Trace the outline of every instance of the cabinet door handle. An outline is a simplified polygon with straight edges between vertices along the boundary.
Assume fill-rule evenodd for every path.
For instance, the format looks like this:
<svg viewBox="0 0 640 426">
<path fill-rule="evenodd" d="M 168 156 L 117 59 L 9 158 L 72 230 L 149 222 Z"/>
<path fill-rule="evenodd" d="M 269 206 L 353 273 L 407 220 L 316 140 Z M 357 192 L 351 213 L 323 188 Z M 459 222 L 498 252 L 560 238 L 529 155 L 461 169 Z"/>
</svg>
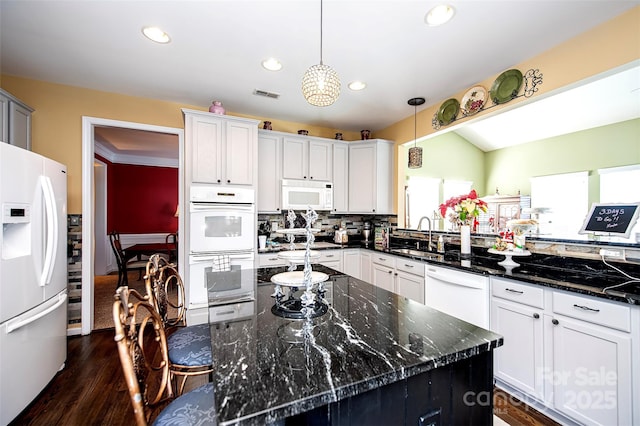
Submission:
<svg viewBox="0 0 640 426">
<path fill-rule="evenodd" d="M 232 182 L 228 179 L 227 182 L 228 183 Z"/>
<path fill-rule="evenodd" d="M 392 274 L 394 272 L 392 271 L 388 271 L 389 274 Z"/>
<path fill-rule="evenodd" d="M 218 178 L 217 183 L 221 183 L 221 180 L 219 179 Z"/>
<path fill-rule="evenodd" d="M 326 258 L 330 258 L 334 257 L 334 255 L 325 255 Z"/>
<path fill-rule="evenodd" d="M 397 272 L 393 274 L 396 276 L 399 274 Z"/>
<path fill-rule="evenodd" d="M 591 308 L 587 306 L 580 305 L 574 304 L 573 306 L 576 308 L 586 311 L 597 312 L 601 311 L 598 309 Z"/>
<path fill-rule="evenodd" d="M 409 268 L 413 268 L 414 266 L 415 265 L 404 264 L 405 267 Z"/>
<path fill-rule="evenodd" d="M 540 317 L 541 316 L 537 313 L 534 313 L 533 316 L 534 319 L 539 319 Z"/>
<path fill-rule="evenodd" d="M 525 292 L 509 288 L 504 289 L 509 292 L 518 294 L 522 294 Z"/>
<path fill-rule="evenodd" d="M 387 260 L 383 258 L 379 258 L 380 261 L 385 261 Z"/>
<path fill-rule="evenodd" d="M 559 321 L 557 319 L 553 319 L 552 322 L 552 324 L 557 325 L 559 324 Z"/>
<path fill-rule="evenodd" d="M 267 260 L 272 261 L 276 261 L 279 259 L 277 258 L 270 258 Z"/>
</svg>

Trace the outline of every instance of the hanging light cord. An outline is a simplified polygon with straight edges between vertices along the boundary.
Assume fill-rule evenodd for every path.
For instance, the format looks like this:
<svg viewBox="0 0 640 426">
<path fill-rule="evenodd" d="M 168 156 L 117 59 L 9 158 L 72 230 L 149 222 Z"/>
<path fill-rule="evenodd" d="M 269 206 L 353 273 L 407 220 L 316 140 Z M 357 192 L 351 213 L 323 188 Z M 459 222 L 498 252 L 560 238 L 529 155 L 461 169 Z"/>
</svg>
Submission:
<svg viewBox="0 0 640 426">
<path fill-rule="evenodd" d="M 415 104 L 414 107 L 414 147 L 416 147 L 417 137 L 417 104 Z"/>
<path fill-rule="evenodd" d="M 320 65 L 324 64 L 323 63 L 322 56 L 323 58 L 323 52 L 322 54 L 323 48 L 323 4 L 322 0 L 320 2 L 320 9 L 321 7 L 320 14 Z"/>
</svg>

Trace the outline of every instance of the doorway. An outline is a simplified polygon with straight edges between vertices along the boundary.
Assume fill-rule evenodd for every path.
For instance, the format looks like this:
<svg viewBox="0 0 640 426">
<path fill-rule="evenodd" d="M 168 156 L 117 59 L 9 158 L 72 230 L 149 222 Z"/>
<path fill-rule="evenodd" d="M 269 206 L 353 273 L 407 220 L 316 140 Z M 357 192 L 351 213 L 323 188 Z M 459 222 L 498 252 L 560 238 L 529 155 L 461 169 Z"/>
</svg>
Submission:
<svg viewBox="0 0 640 426">
<path fill-rule="evenodd" d="M 184 185 L 184 130 L 180 128 L 175 128 L 152 125 L 142 123 L 128 122 L 92 117 L 83 117 L 82 122 L 82 191 L 83 195 L 82 204 L 82 277 L 81 334 L 85 335 L 90 334 L 94 326 L 94 279 L 96 268 L 95 262 L 96 256 L 102 250 L 97 248 L 96 231 L 101 225 L 97 225 L 96 208 L 96 179 L 94 167 L 95 157 L 95 128 L 100 127 L 109 127 L 170 134 L 178 136 L 178 199 L 182 200 L 184 196 L 182 189 Z M 178 232 L 183 235 L 183 212 L 179 212 L 178 221 Z M 180 257 L 184 252 L 183 239 L 179 239 L 178 253 Z M 183 259 L 178 259 L 180 270 L 184 264 Z M 184 202 L 179 202 L 180 209 L 184 206 Z"/>
</svg>

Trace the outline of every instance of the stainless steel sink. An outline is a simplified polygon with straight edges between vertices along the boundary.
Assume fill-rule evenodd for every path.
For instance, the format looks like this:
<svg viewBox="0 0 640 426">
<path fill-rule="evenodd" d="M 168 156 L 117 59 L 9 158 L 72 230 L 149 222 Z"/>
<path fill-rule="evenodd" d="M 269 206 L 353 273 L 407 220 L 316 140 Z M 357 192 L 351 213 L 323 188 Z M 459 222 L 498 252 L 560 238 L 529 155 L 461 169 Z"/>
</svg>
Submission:
<svg viewBox="0 0 640 426">
<path fill-rule="evenodd" d="M 404 248 L 400 248 L 398 249 L 391 249 L 390 252 L 393 253 L 406 255 L 428 259 L 437 259 L 442 257 L 443 255 L 441 254 L 424 251 L 412 249 Z"/>
</svg>

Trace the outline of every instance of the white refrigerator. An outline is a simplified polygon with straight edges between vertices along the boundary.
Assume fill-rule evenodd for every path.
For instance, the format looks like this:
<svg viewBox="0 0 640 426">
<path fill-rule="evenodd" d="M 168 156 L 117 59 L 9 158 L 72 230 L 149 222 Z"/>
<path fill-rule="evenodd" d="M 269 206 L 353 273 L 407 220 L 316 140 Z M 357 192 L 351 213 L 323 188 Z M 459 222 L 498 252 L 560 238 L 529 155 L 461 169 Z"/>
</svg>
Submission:
<svg viewBox="0 0 640 426">
<path fill-rule="evenodd" d="M 41 392 L 65 363 L 67 354 L 66 330 L 67 326 L 67 226 L 67 179 L 66 166 L 27 150 L 0 142 L 0 204 L 3 229 L 0 233 L 0 425 L 7 425 Z"/>
</svg>

